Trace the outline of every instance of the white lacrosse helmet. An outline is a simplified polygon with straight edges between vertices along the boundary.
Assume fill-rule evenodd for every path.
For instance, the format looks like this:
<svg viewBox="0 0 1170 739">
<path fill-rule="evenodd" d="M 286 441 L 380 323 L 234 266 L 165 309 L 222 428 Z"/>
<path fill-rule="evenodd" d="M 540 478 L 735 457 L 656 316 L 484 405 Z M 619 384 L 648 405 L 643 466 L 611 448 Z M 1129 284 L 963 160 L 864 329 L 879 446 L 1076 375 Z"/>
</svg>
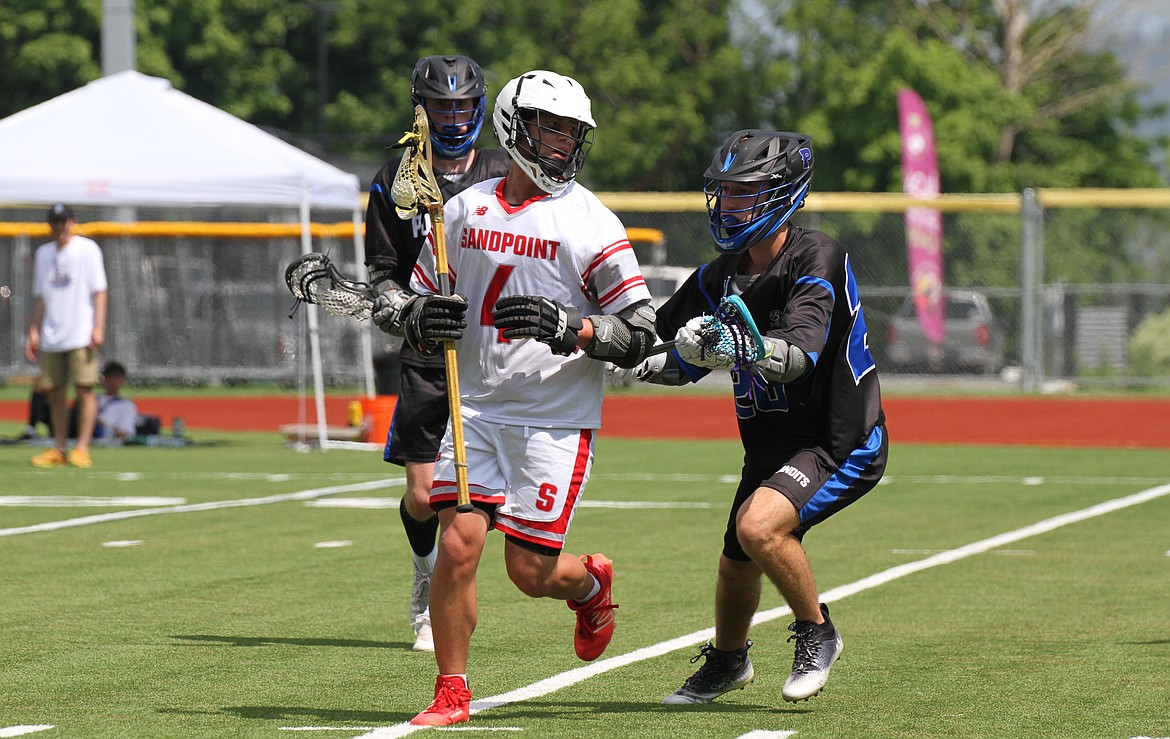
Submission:
<svg viewBox="0 0 1170 739">
<path fill-rule="evenodd" d="M 498 141 L 514 160 L 542 190 L 554 195 L 563 191 L 581 171 L 586 157 L 593 144 L 596 125 L 592 117 L 590 100 L 579 83 L 569 77 L 543 70 L 533 70 L 509 81 L 497 96 L 493 117 L 494 132 Z M 579 121 L 570 151 L 559 151 L 546 145 L 543 150 L 538 144 L 541 132 L 548 127 L 540 121 L 542 112 Z M 552 151 L 551 155 L 540 156 L 541 151 Z"/>
</svg>

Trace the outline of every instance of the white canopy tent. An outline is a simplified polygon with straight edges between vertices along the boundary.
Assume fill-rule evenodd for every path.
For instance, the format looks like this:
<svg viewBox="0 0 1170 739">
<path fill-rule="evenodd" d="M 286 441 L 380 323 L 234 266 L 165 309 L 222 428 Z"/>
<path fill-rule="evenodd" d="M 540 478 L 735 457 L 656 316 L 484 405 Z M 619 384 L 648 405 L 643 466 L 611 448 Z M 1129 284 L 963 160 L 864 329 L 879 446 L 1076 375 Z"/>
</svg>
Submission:
<svg viewBox="0 0 1170 739">
<path fill-rule="evenodd" d="M 62 201 L 77 205 L 112 206 L 183 206 L 248 205 L 294 209 L 300 218 L 302 253 L 312 251 L 310 220 L 312 208 L 350 211 L 354 222 L 354 247 L 359 270 L 364 262 L 360 189 L 357 176 L 343 171 L 219 109 L 172 88 L 169 81 L 124 70 L 0 120 L 0 204 L 31 205 Z M 319 437 L 323 448 L 327 445 L 323 378 L 316 308 L 309 305 L 308 320 Z M 373 394 L 372 353 L 367 341 L 363 346 L 368 394 Z"/>
</svg>

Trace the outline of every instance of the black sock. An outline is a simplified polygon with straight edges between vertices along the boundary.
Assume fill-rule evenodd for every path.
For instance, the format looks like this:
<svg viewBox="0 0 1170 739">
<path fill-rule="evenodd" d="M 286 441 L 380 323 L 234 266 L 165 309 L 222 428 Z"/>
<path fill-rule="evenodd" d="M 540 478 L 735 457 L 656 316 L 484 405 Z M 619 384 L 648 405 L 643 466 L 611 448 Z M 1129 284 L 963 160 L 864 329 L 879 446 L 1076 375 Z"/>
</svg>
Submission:
<svg viewBox="0 0 1170 739">
<path fill-rule="evenodd" d="M 439 524 L 437 515 L 432 515 L 425 521 L 418 521 L 411 517 L 407 510 L 403 499 L 400 503 L 400 516 L 411 547 L 414 553 L 420 557 L 427 557 L 435 548 L 435 543 Z"/>
</svg>

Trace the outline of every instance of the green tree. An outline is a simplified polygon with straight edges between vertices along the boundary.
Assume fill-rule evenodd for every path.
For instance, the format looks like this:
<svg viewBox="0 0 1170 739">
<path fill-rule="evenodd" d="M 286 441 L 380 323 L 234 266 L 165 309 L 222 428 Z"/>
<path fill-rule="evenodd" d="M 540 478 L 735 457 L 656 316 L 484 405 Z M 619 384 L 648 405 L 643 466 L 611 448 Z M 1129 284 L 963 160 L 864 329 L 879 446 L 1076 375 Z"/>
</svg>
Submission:
<svg viewBox="0 0 1170 739">
<path fill-rule="evenodd" d="M 0 5 L 0 99 L 0 119 L 79 86 L 100 76 L 101 68 L 98 44 L 101 33 L 101 0 L 5 0 Z"/>
<path fill-rule="evenodd" d="M 256 0 L 136 0 L 137 67 L 142 73 L 169 79 L 176 88 L 258 125 L 310 132 L 314 112 L 312 10 L 304 1 L 263 2 Z M 8 115 L 101 77 L 101 42 L 102 0 L 6 0 L 0 7 L 0 82 L 6 94 L 0 98 L 0 115 Z"/>
<path fill-rule="evenodd" d="M 139 0 L 137 11 L 139 68 L 143 73 L 167 77 L 181 90 L 258 125 L 298 131 L 312 131 L 314 92 L 311 59 L 311 10 L 304 2 L 262 2 L 258 0 Z"/>
<path fill-rule="evenodd" d="M 427 54 L 464 53 L 485 67 L 491 101 L 508 80 L 530 69 L 550 69 L 576 78 L 591 97 L 599 138 L 582 178 L 596 188 L 666 190 L 697 187 L 714 141 L 713 125 L 727 125 L 728 94 L 747 93 L 739 72 L 743 68 L 728 31 L 730 1 L 674 0 L 652 4 L 629 0 L 584 3 L 555 0 L 514 0 L 506 4 L 487 0 L 441 1 L 421 6 L 359 0 L 345 0 L 330 42 L 339 59 L 330 72 L 346 87 L 329 107 L 331 123 L 351 134 L 378 130 L 395 137 L 410 123 L 409 78 L 416 58 Z M 485 129 L 480 144 L 492 145 L 491 132 Z"/>
<path fill-rule="evenodd" d="M 946 2 L 839 0 L 763 0 L 775 27 L 784 29 L 789 81 L 782 93 L 773 96 L 771 117 L 789 119 L 819 140 L 818 181 L 823 190 L 901 190 L 899 144 L 894 94 L 899 86 L 911 87 L 922 96 L 934 120 L 944 192 L 1018 191 L 1026 187 L 1155 186 L 1161 182 L 1151 159 L 1150 143 L 1133 134 L 1133 126 L 1146 115 L 1113 55 L 1088 50 L 1085 43 L 1093 3 L 1033 2 L 1026 0 L 953 0 Z"/>
<path fill-rule="evenodd" d="M 739 0 L 510 0 L 439 0 L 419 4 L 402 0 L 136 0 L 138 70 L 170 79 L 177 88 L 315 151 L 378 160 L 410 123 L 409 76 L 418 56 L 454 52 L 468 54 L 485 66 L 492 98 L 507 80 L 532 68 L 548 68 L 577 78 L 593 98 L 599 139 L 582 179 L 596 189 L 696 190 L 714 146 L 731 130 L 757 126 L 801 130 L 815 137 L 818 190 L 899 190 L 901 186 L 895 95 L 902 85 L 921 93 L 934 119 L 944 191 L 1017 191 L 1026 186 L 1151 186 L 1161 182 L 1149 159 L 1149 143 L 1131 132 L 1145 114 L 1113 56 L 1084 50 L 1088 16 L 1061 4 L 1016 0 L 953 0 L 925 3 L 913 0 L 757 0 L 765 16 L 750 19 Z M 0 116 L 7 116 L 99 77 L 102 0 L 3 0 L 0 12 Z M 319 39 L 328 53 L 324 96 L 318 93 Z M 480 144 L 493 145 L 489 125 Z"/>
</svg>

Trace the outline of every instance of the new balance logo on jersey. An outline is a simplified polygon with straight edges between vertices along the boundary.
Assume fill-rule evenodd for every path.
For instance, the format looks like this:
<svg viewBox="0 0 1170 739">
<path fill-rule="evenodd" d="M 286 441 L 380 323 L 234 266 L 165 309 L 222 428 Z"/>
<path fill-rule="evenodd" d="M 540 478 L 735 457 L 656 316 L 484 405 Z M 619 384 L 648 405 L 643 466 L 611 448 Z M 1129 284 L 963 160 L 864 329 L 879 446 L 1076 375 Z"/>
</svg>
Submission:
<svg viewBox="0 0 1170 739">
<path fill-rule="evenodd" d="M 802 472 L 791 465 L 786 465 L 780 469 L 780 472 L 786 474 L 796 481 L 802 488 L 807 487 L 811 481 L 809 477 Z"/>
<path fill-rule="evenodd" d="M 474 249 L 492 252 L 510 252 L 518 256 L 554 261 L 561 242 L 488 229 L 465 228 L 462 232 L 459 247 L 467 249 Z"/>
<path fill-rule="evenodd" d="M 489 210 L 487 206 L 482 205 L 477 207 L 473 210 L 473 215 L 478 216 L 482 216 L 486 215 Z"/>
</svg>

